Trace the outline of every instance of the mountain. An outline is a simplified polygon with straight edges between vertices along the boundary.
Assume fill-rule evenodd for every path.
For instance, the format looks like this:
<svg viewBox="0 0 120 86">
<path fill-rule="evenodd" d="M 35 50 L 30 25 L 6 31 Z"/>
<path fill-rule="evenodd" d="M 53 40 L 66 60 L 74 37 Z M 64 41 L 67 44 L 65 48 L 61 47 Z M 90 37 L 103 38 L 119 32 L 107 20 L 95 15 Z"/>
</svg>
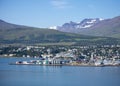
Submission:
<svg viewBox="0 0 120 86">
<path fill-rule="evenodd" d="M 86 29 L 82 30 L 79 30 L 79 34 L 81 34 L 81 33 L 85 35 L 101 36 L 108 37 L 120 38 L 120 16 L 110 19 L 107 19 L 95 24 L 95 25 L 92 26 L 92 27 L 85 30 Z"/>
<path fill-rule="evenodd" d="M 82 21 L 77 23 L 75 22 L 70 21 L 69 23 L 66 23 L 61 26 L 57 27 L 57 31 L 58 30 L 65 32 L 73 32 L 77 33 L 79 30 L 89 28 L 93 26 L 97 23 L 101 21 L 102 21 L 102 19 L 96 18 L 88 18 L 90 19 L 85 19 Z"/>
<path fill-rule="evenodd" d="M 0 44 L 36 44 L 43 43 L 41 44 L 48 43 L 60 43 L 64 42 L 69 43 L 67 42 L 71 43 L 72 42 L 78 45 L 83 45 L 100 44 L 117 44 L 119 43 L 120 45 L 120 40 L 112 38 L 106 37 L 102 37 L 96 36 L 98 37 L 83 35 L 71 33 L 63 32 L 57 30 L 38 28 L 31 27 L 18 25 L 13 24 L 9 23 L 6 22 L 1 20 L 0 23 Z M 71 23 L 75 24 L 72 22 L 71 22 Z"/>
<path fill-rule="evenodd" d="M 118 16 L 110 19 L 106 19 L 104 20 L 99 18 L 91 19 L 85 19 L 79 23 L 72 22 L 63 24 L 62 26 L 57 28 L 57 30 L 65 32 L 76 33 L 86 35 L 97 36 L 112 37 L 116 38 L 120 38 L 120 16 Z"/>
<path fill-rule="evenodd" d="M 2 20 L 0 20 L 0 30 L 15 29 L 18 28 L 28 28 L 26 26 L 13 24 L 6 22 Z"/>
</svg>

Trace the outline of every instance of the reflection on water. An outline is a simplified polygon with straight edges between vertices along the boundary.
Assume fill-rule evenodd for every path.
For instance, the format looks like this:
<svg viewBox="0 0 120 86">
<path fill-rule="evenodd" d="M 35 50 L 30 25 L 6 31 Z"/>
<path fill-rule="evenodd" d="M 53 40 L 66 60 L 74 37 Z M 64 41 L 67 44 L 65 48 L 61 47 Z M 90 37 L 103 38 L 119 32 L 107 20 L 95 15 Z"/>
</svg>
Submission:
<svg viewBox="0 0 120 86">
<path fill-rule="evenodd" d="M 41 66 L 23 65 L 8 65 L 8 63 L 18 61 L 16 60 L 21 60 L 20 58 L 0 58 L 0 86 L 35 86 L 67 86 L 65 85 L 74 86 L 120 86 L 120 67 L 87 67 L 69 66 Z M 25 60 L 28 58 L 22 58 L 22 60 Z"/>
</svg>

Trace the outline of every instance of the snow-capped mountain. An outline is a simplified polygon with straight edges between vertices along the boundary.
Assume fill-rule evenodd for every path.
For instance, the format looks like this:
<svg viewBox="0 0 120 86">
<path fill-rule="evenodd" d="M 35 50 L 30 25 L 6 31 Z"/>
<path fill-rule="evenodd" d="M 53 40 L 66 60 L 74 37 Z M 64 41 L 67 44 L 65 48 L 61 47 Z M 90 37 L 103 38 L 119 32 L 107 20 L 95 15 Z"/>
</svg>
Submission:
<svg viewBox="0 0 120 86">
<path fill-rule="evenodd" d="M 61 26 L 57 27 L 56 29 L 60 31 L 74 33 L 85 35 L 99 36 L 110 37 L 120 38 L 120 16 L 117 16 L 117 17 L 106 19 L 102 20 L 104 19 L 99 18 L 95 18 L 85 19 L 80 22 L 74 22 L 70 21 L 69 23 L 66 23 Z"/>
<path fill-rule="evenodd" d="M 61 31 L 68 32 L 73 32 L 74 31 L 75 32 L 80 29 L 84 29 L 89 28 L 96 24 L 97 23 L 98 23 L 104 19 L 98 18 L 92 18 L 88 19 L 85 19 L 80 22 L 76 22 L 78 23 L 70 21 L 69 23 L 66 23 L 61 26 L 57 27 L 56 29 Z"/>
</svg>

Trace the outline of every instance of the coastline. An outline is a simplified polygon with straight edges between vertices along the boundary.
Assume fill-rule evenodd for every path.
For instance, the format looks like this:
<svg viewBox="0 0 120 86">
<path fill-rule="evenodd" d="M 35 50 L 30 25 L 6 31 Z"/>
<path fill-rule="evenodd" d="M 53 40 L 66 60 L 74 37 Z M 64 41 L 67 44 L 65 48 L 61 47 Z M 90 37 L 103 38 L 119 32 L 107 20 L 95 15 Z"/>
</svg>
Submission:
<svg viewBox="0 0 120 86">
<path fill-rule="evenodd" d="M 71 66 L 84 67 L 120 67 L 120 65 L 89 65 L 85 64 L 85 65 L 80 64 L 78 65 L 66 64 L 43 64 L 45 65 L 41 64 L 19 64 L 13 63 L 9 63 L 9 65 L 27 65 L 40 66 Z"/>
<path fill-rule="evenodd" d="M 87 64 L 81 64 L 83 63 L 79 64 L 68 63 L 66 64 L 43 64 L 29 63 L 7 63 L 10 65 L 27 65 L 40 66 L 71 66 L 84 67 L 120 67 L 120 63 L 118 66 L 118 64 L 114 65 L 115 64 L 111 65 L 113 64 L 109 65 L 101 64 L 100 65 L 90 64 L 85 63 Z M 1 56 L 0 57 L 1 58 L 29 58 L 27 57 L 11 57 L 7 56 L 9 57 L 3 56 L 5 57 Z"/>
</svg>

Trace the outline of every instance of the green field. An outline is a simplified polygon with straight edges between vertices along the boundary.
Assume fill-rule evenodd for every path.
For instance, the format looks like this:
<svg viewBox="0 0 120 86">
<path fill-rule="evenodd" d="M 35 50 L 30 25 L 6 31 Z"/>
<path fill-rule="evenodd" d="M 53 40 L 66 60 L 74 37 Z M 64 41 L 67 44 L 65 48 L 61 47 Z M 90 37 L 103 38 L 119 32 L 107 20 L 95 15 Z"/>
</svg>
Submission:
<svg viewBox="0 0 120 86">
<path fill-rule="evenodd" d="M 80 44 L 84 45 L 85 43 L 85 45 L 90 44 L 112 44 L 110 43 L 120 44 L 120 43 L 119 39 L 118 39 L 107 37 L 90 36 L 83 35 L 70 33 L 61 32 L 56 30 L 45 29 L 37 28 L 18 28 L 14 29 L 5 29 L 7 30 L 1 29 L 0 32 L 0 44 L 21 44 L 25 45 L 23 44 L 32 45 L 30 44 L 34 45 L 38 44 L 36 45 L 67 45 Z"/>
</svg>

